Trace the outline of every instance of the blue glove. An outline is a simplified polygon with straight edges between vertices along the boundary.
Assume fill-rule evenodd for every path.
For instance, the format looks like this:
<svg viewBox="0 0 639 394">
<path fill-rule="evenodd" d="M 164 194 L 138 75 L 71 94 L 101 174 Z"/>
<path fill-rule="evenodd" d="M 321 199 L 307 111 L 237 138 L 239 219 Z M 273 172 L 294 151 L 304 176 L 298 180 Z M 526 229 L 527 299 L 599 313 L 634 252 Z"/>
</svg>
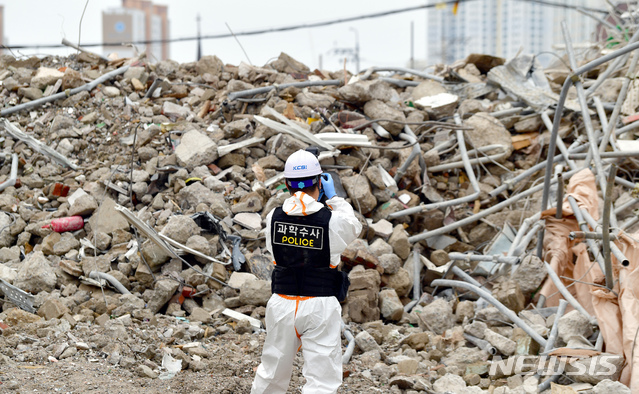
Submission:
<svg viewBox="0 0 639 394">
<path fill-rule="evenodd" d="M 328 199 L 330 199 L 336 196 L 334 182 L 331 175 L 328 173 L 322 173 L 321 176 L 321 181 L 322 187 L 327 198 Z"/>
</svg>

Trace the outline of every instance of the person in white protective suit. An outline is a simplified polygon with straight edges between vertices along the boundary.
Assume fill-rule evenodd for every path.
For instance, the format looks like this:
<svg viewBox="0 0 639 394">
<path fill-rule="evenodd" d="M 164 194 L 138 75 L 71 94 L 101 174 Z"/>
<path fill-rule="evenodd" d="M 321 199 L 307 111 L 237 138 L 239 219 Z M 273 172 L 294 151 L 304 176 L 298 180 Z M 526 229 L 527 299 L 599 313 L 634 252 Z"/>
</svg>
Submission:
<svg viewBox="0 0 639 394">
<path fill-rule="evenodd" d="M 337 269 L 341 254 L 349 244 L 359 236 L 362 226 L 354 214 L 353 208 L 343 198 L 336 196 L 333 181 L 330 174 L 323 174 L 317 158 L 312 152 L 300 150 L 289 156 L 285 165 L 286 183 L 292 196 L 284 201 L 282 206 L 271 211 L 266 217 L 266 247 L 273 254 L 275 267 L 272 276 L 272 295 L 267 305 L 265 318 L 267 334 L 261 360 L 252 387 L 252 393 L 285 393 L 288 389 L 295 355 L 301 348 L 304 361 L 303 374 L 307 380 L 302 393 L 336 393 L 342 382 L 341 321 L 341 308 L 340 301 L 344 299 L 349 284 L 347 275 Z"/>
</svg>

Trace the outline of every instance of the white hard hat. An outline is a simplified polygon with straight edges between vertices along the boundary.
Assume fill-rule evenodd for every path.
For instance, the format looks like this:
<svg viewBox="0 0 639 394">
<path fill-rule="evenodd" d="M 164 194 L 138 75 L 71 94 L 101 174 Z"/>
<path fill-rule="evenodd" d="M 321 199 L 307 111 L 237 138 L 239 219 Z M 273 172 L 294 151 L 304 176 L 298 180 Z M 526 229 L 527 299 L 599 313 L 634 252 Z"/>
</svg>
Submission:
<svg viewBox="0 0 639 394">
<path fill-rule="evenodd" d="M 284 176 L 288 179 L 292 179 L 309 178 L 321 174 L 322 170 L 319 162 L 317 158 L 313 153 L 303 150 L 298 150 L 289 156 L 285 164 Z"/>
</svg>

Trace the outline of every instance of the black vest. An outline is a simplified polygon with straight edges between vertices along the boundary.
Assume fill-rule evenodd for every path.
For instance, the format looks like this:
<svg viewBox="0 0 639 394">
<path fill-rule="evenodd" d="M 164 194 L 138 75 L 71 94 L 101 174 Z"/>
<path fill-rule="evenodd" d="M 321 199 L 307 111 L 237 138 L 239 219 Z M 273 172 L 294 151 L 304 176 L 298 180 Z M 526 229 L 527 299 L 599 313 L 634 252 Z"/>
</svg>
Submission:
<svg viewBox="0 0 639 394">
<path fill-rule="evenodd" d="M 317 212 L 306 216 L 288 216 L 281 207 L 275 209 L 271 222 L 271 239 L 273 252 L 276 265 L 272 275 L 272 293 L 297 296 L 336 296 L 339 290 L 341 275 L 337 269 L 330 269 L 329 223 L 332 213 L 328 208 L 324 207 Z"/>
</svg>

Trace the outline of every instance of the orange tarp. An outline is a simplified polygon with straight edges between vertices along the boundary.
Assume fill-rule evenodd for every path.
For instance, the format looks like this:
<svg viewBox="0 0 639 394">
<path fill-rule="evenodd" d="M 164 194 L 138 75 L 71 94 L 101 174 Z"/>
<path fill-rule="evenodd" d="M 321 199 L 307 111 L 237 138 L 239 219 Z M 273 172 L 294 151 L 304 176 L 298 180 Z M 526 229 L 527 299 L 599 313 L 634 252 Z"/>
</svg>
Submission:
<svg viewBox="0 0 639 394">
<path fill-rule="evenodd" d="M 639 234 L 635 236 L 620 234 L 616 244 L 630 262 L 629 267 L 622 267 L 613 256 L 613 274 L 615 281 L 612 293 L 603 287 L 595 286 L 588 283 L 593 283 L 601 286 L 605 285 L 605 277 L 598 263 L 590 260 L 586 242 L 570 241 L 568 236 L 570 232 L 579 230 L 579 225 L 567 200 L 567 196 L 573 196 L 581 209 L 586 211 L 595 219 L 599 219 L 599 206 L 595 177 L 589 169 L 584 169 L 570 179 L 565 200 L 562 205 L 563 219 L 555 219 L 556 208 L 550 209 L 542 213 L 542 218 L 546 220 L 546 230 L 544 240 L 545 260 L 551 262 L 551 267 L 561 277 L 572 278 L 585 283 L 580 283 L 567 279 L 561 280 L 587 312 L 596 317 L 603 337 L 606 352 L 625 355 L 626 365 L 619 381 L 629 386 L 633 392 L 639 392 L 639 345 L 636 340 L 639 329 L 639 268 Z M 547 298 L 546 306 L 557 306 L 562 297 L 551 280 L 547 279 L 539 293 Z M 633 373 L 634 365 L 638 369 Z"/>
</svg>

